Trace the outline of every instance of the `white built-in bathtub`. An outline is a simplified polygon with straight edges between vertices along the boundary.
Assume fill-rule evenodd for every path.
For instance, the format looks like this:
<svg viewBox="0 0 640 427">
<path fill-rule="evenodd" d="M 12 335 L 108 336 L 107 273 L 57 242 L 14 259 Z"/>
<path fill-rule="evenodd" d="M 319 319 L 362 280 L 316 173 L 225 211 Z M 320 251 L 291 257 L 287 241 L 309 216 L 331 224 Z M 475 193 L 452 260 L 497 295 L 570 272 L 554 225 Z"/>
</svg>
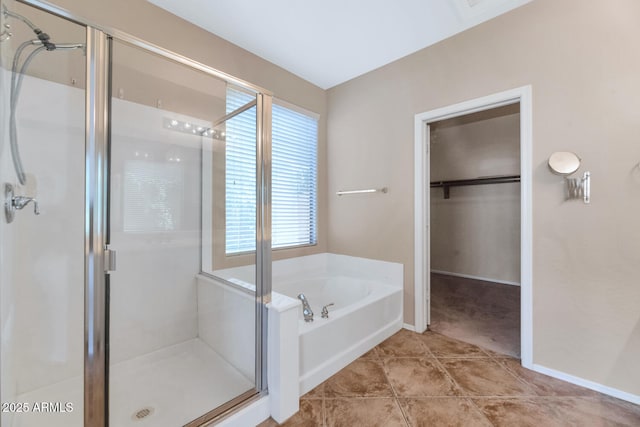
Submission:
<svg viewBox="0 0 640 427">
<path fill-rule="evenodd" d="M 301 394 L 306 393 L 357 358 L 396 332 L 401 328 L 402 302 L 402 288 L 377 280 L 352 277 L 338 274 L 334 275 L 328 274 L 314 277 L 292 278 L 284 282 L 274 281 L 273 285 L 274 291 L 296 299 L 298 293 L 304 293 L 314 313 L 314 321 L 308 322 L 303 321 L 302 306 L 299 311 L 300 371 L 299 377 Z M 330 303 L 328 318 L 321 318 L 321 308 Z"/>
<path fill-rule="evenodd" d="M 314 313 L 314 322 L 304 322 L 300 303 L 298 320 L 299 342 L 299 381 L 300 395 L 306 393 L 363 354 L 402 328 L 402 312 L 403 266 L 399 264 L 333 254 L 324 253 L 273 262 L 273 292 L 296 300 L 299 293 L 304 293 Z M 215 274 L 229 281 L 245 287 L 251 287 L 254 271 L 253 266 L 218 270 Z M 330 303 L 328 318 L 321 318 L 322 307 Z"/>
</svg>

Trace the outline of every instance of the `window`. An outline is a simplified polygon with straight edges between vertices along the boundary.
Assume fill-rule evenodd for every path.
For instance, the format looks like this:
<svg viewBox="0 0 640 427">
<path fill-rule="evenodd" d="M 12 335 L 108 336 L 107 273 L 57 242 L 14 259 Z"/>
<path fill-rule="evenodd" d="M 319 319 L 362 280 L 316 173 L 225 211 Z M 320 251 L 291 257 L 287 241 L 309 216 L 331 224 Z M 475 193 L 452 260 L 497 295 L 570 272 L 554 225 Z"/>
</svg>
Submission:
<svg viewBox="0 0 640 427">
<path fill-rule="evenodd" d="M 317 209 L 316 197 L 317 179 L 317 140 L 318 120 L 316 116 L 291 108 L 276 100 L 273 105 L 272 124 L 272 248 L 280 248 L 315 244 Z M 255 251 L 255 190 L 255 108 L 250 121 L 245 113 L 227 121 L 226 135 L 226 254 Z M 227 114 L 251 101 L 253 96 L 229 87 L 227 91 Z"/>
</svg>

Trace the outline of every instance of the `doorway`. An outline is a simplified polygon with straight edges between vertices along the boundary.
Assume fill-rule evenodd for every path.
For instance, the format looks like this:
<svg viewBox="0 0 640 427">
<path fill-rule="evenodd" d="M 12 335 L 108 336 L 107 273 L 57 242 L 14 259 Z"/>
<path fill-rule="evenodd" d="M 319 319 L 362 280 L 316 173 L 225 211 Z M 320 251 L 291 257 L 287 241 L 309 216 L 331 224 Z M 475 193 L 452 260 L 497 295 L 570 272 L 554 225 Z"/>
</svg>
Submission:
<svg viewBox="0 0 640 427">
<path fill-rule="evenodd" d="M 519 229 L 520 269 L 519 277 L 520 289 L 520 350 L 523 366 L 530 367 L 532 363 L 532 321 L 531 317 L 532 291 L 531 276 L 532 252 L 531 248 L 532 234 L 531 203 L 531 148 L 532 144 L 531 125 L 531 87 L 526 86 L 419 114 L 415 118 L 415 284 L 415 319 L 416 331 L 423 332 L 432 321 L 433 310 L 432 280 L 431 282 L 433 237 L 436 234 L 432 228 L 431 180 L 432 130 L 448 120 L 456 119 L 460 121 L 463 117 L 481 113 L 487 115 L 493 110 L 504 108 L 519 108 L 519 131 L 520 219 Z M 441 191 L 440 197 L 451 196 L 460 190 L 449 183 L 445 183 L 433 190 Z M 501 182 L 500 185 L 514 185 Z M 480 183 L 467 183 L 475 186 Z"/>
<path fill-rule="evenodd" d="M 431 237 L 430 242 L 430 330 L 498 353 L 516 357 L 520 356 L 520 175 L 519 102 L 491 109 L 430 123 L 430 218 Z"/>
</svg>

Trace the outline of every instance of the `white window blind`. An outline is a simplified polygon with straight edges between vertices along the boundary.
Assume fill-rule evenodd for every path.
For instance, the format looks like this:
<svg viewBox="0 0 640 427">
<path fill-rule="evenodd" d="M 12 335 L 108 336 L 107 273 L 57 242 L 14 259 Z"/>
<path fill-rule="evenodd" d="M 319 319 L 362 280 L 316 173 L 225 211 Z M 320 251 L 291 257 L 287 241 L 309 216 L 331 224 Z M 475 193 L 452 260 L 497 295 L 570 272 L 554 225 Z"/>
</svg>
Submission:
<svg viewBox="0 0 640 427">
<path fill-rule="evenodd" d="M 317 141 L 318 121 L 316 117 L 274 103 L 272 119 L 272 248 L 280 248 L 316 244 L 316 234 L 317 212 Z M 226 149 L 226 254 L 255 251 L 255 108 L 252 114 L 244 113 L 245 119 L 251 119 L 252 126 L 241 121 L 232 122 L 235 118 L 227 121 L 226 136 L 227 140 Z M 228 87 L 227 94 L 227 114 L 252 100 L 253 96 Z"/>
</svg>

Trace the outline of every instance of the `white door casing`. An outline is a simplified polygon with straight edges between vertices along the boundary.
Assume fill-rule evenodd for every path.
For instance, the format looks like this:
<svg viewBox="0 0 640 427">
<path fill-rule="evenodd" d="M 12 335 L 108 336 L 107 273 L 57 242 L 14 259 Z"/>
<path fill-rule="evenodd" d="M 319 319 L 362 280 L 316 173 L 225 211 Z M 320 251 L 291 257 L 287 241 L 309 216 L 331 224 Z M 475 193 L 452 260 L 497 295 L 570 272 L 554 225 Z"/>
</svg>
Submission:
<svg viewBox="0 0 640 427">
<path fill-rule="evenodd" d="M 520 103 L 520 138 L 521 212 L 521 349 L 522 366 L 529 368 L 533 367 L 532 354 L 532 235 L 532 89 L 529 85 L 421 113 L 415 115 L 414 178 L 415 199 L 414 204 L 414 257 L 415 269 L 414 274 L 415 330 L 420 333 L 425 331 L 430 321 L 430 258 L 429 254 L 430 240 L 429 220 L 430 194 L 429 188 L 430 166 L 429 142 L 430 135 L 429 124 L 434 122 L 516 103 Z"/>
</svg>

